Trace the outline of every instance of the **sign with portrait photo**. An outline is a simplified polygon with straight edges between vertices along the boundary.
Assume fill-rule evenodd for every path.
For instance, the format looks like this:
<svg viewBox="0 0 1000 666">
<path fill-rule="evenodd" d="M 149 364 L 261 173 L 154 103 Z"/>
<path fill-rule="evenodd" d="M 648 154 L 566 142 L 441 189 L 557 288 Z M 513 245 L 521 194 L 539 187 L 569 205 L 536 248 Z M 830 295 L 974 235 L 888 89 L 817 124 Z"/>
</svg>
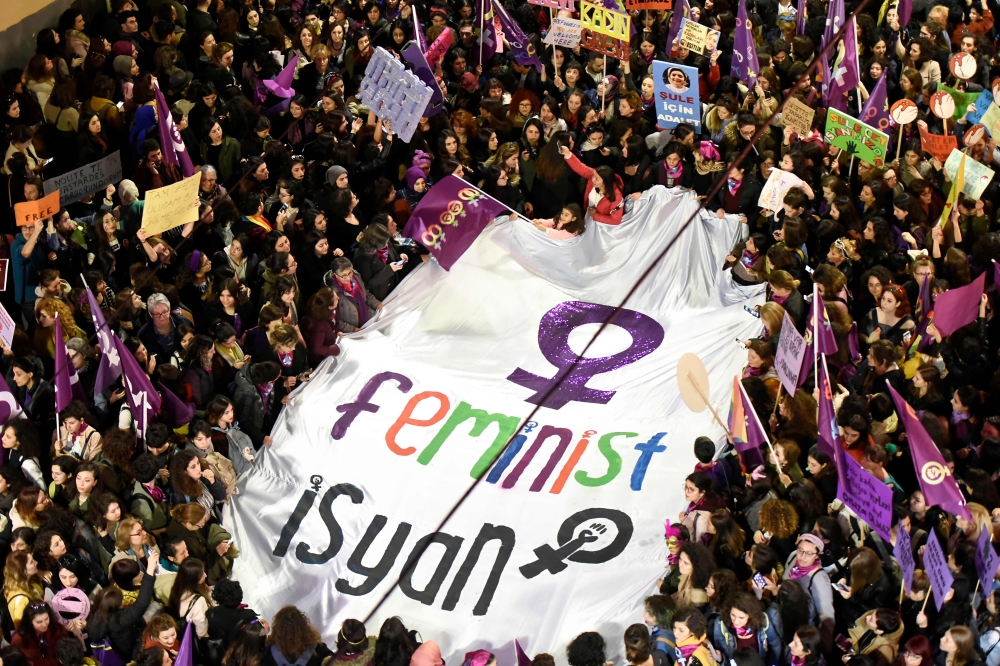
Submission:
<svg viewBox="0 0 1000 666">
<path fill-rule="evenodd" d="M 698 69 L 678 64 L 653 61 L 654 96 L 656 106 L 657 126 L 661 129 L 672 129 L 680 123 L 690 123 L 699 132 L 701 128 L 702 107 L 699 95 Z"/>
</svg>

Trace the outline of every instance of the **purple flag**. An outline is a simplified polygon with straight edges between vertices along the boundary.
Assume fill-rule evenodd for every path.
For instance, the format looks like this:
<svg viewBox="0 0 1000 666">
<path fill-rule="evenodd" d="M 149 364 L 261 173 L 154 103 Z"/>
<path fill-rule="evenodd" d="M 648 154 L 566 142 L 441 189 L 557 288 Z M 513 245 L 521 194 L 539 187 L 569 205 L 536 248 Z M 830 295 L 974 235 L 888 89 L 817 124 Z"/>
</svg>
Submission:
<svg viewBox="0 0 1000 666">
<path fill-rule="evenodd" d="M 912 343 L 908 352 L 908 357 L 912 357 L 919 351 L 928 346 L 934 339 L 926 333 L 926 329 L 934 317 L 933 302 L 931 287 L 931 280 L 928 275 L 923 278 L 914 309 L 913 318 L 917 323 L 911 336 Z"/>
<path fill-rule="evenodd" d="M 488 61 L 496 54 L 498 39 L 494 23 L 494 8 L 492 0 L 477 0 L 475 13 L 482 29 L 478 42 L 478 47 L 469 54 L 470 65 L 474 66 L 484 64 Z"/>
<path fill-rule="evenodd" d="M 108 327 L 98 303 L 89 286 L 84 281 L 93 323 L 98 336 L 101 354 L 96 372 L 94 392 L 98 394 L 103 392 L 121 376 L 121 364 L 117 349 L 111 341 L 113 334 Z"/>
<path fill-rule="evenodd" d="M 838 346 L 823 299 L 818 290 L 818 286 L 814 285 L 814 296 L 811 311 L 810 321 L 813 331 L 813 338 L 818 354 L 834 354 L 838 352 Z"/>
<path fill-rule="evenodd" d="M 749 87 L 753 88 L 760 70 L 757 54 L 750 23 L 747 17 L 746 4 L 744 0 L 740 0 L 738 11 L 731 69 L 731 75 L 747 84 Z"/>
<path fill-rule="evenodd" d="M 846 19 L 844 0 L 832 0 L 829 5 L 824 35 L 821 44 L 821 49 L 833 40 L 835 35 L 845 23 Z"/>
<path fill-rule="evenodd" d="M 54 343 L 54 352 L 55 370 L 53 383 L 55 391 L 56 412 L 61 412 L 67 408 L 73 398 L 73 392 L 70 371 L 73 367 L 68 355 L 63 337 L 64 335 L 60 319 L 57 313 L 55 320 Z"/>
<path fill-rule="evenodd" d="M 899 0 L 897 6 L 897 12 L 901 29 L 905 29 L 909 22 L 912 11 L 912 0 Z"/>
<path fill-rule="evenodd" d="M 673 47 L 673 42 L 678 36 L 683 25 L 684 19 L 689 15 L 690 7 L 688 0 L 680 0 L 676 2 L 675 1 L 668 33 L 667 46 L 666 47 L 668 54 Z"/>
<path fill-rule="evenodd" d="M 817 442 L 819 449 L 834 459 L 838 475 L 839 482 L 846 485 L 849 491 L 856 491 L 844 459 L 848 457 L 844 450 L 832 398 L 832 391 L 825 356 L 819 358 L 819 375 L 817 383 L 819 388 L 818 421 L 818 437 Z"/>
<path fill-rule="evenodd" d="M 933 322 L 943 338 L 966 325 L 977 320 L 981 297 L 984 292 L 985 276 L 985 271 L 968 285 L 947 291 L 938 295 L 934 302 L 933 312 L 934 316 Z"/>
<path fill-rule="evenodd" d="M 848 340 L 850 359 L 852 363 L 860 363 L 862 357 L 860 348 L 857 325 L 857 321 L 852 321 L 852 325 L 848 335 Z"/>
<path fill-rule="evenodd" d="M 116 347 L 121 360 L 126 391 L 126 395 L 136 427 L 135 431 L 137 438 L 144 439 L 145 433 L 161 406 L 161 400 L 159 395 L 153 387 L 146 373 L 119 338 L 115 336 L 112 340 Z"/>
<path fill-rule="evenodd" d="M 930 531 L 923 557 L 924 569 L 929 579 L 937 609 L 940 611 L 947 593 L 951 589 L 954 578 L 948 566 L 947 558 L 937 538 L 936 531 L 932 529 Z"/>
<path fill-rule="evenodd" d="M 832 68 L 829 87 L 827 88 L 831 103 L 840 102 L 847 93 L 858 86 L 860 82 L 860 74 L 858 60 L 856 29 L 856 22 L 853 16 L 848 21 L 848 26 L 841 41 L 844 49 L 836 59 Z"/>
<path fill-rule="evenodd" d="M 882 75 L 874 88 L 870 93 L 869 97 L 862 109 L 859 120 L 875 128 L 889 128 L 890 117 L 888 100 L 887 95 L 887 70 L 884 70 Z"/>
<path fill-rule="evenodd" d="M 160 382 L 158 382 L 156 387 L 160 393 L 162 403 L 161 414 L 162 421 L 172 428 L 179 428 L 191 422 L 195 413 L 195 407 L 192 403 L 184 402 L 174 393 Z"/>
<path fill-rule="evenodd" d="M 418 20 L 417 11 L 412 10 L 411 13 L 413 24 L 413 37 L 419 48 L 422 53 L 427 52 L 426 39 Z"/>
<path fill-rule="evenodd" d="M 192 629 L 194 622 L 188 622 L 181 644 L 174 662 L 174 666 L 193 666 L 193 643 L 195 639 Z"/>
<path fill-rule="evenodd" d="M 516 662 L 517 666 L 531 666 L 532 661 L 527 655 L 524 651 L 519 644 L 519 642 L 515 639 Z"/>
<path fill-rule="evenodd" d="M 900 525 L 898 528 L 896 542 L 893 553 L 898 562 L 899 562 L 907 592 L 911 589 L 914 571 L 916 567 L 913 555 L 912 544 L 909 533 Z"/>
<path fill-rule="evenodd" d="M 419 240 L 431 253 L 445 270 L 449 269 L 473 243 L 480 233 L 496 216 L 508 211 L 507 207 L 457 176 L 448 175 L 433 186 L 419 203 L 404 228 L 404 236 Z"/>
<path fill-rule="evenodd" d="M 806 13 L 806 0 L 798 0 L 797 5 L 795 35 L 805 35 Z"/>
<path fill-rule="evenodd" d="M 522 66 L 534 66 L 540 74 L 543 69 L 543 65 L 536 52 L 534 47 L 518 24 L 509 15 L 501 3 L 496 3 L 493 8 L 500 21 L 504 33 L 504 37 L 511 49 L 512 54 L 516 62 Z"/>
<path fill-rule="evenodd" d="M 889 390 L 910 446 L 910 453 L 921 488 L 928 506 L 936 505 L 949 512 L 973 520 L 964 498 L 941 453 L 923 426 L 914 410 L 892 386 L 888 385 Z"/>
<path fill-rule="evenodd" d="M 1000 264 L 996 260 L 992 260 L 994 267 L 994 278 L 993 285 L 999 289 L 1000 289 Z"/>
<path fill-rule="evenodd" d="M 841 457 L 847 476 L 838 478 L 837 497 L 884 539 L 889 541 L 892 521 L 892 502 L 893 492 L 891 488 L 868 472 L 849 455 L 843 454 Z"/>
<path fill-rule="evenodd" d="M 1000 565 L 1000 559 L 992 545 L 992 530 L 983 528 L 980 535 L 975 558 L 975 562 L 980 582 L 981 592 L 984 598 L 991 593 L 995 576 Z"/>
<path fill-rule="evenodd" d="M 170 112 L 170 108 L 158 86 L 154 84 L 161 150 L 163 157 L 164 163 L 180 167 L 183 176 L 188 177 L 194 174 L 195 170 L 183 140 L 175 125 Z"/>
</svg>

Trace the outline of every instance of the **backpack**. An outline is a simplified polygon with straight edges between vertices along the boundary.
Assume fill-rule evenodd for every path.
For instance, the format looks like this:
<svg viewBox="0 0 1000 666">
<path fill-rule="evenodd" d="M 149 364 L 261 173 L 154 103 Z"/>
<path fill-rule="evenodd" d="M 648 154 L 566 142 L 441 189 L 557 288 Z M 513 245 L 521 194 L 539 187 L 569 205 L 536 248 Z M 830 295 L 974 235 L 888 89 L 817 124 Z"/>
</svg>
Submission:
<svg viewBox="0 0 1000 666">
<path fill-rule="evenodd" d="M 227 500 L 236 492 L 237 476 L 230 460 L 221 454 L 213 451 L 207 454 L 204 459 L 207 462 L 219 481 L 223 483 L 226 489 Z"/>
</svg>

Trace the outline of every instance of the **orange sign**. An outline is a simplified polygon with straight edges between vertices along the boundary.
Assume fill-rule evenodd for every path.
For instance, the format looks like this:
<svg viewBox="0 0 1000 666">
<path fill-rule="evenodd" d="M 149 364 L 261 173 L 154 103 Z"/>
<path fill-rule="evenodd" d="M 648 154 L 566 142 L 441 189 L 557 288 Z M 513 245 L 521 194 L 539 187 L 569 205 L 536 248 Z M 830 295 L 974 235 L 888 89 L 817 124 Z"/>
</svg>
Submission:
<svg viewBox="0 0 1000 666">
<path fill-rule="evenodd" d="M 14 209 L 15 220 L 18 226 L 24 226 L 33 224 L 37 221 L 46 219 L 55 215 L 60 211 L 60 192 L 57 190 L 40 199 L 33 201 L 28 201 L 15 204 Z"/>
</svg>

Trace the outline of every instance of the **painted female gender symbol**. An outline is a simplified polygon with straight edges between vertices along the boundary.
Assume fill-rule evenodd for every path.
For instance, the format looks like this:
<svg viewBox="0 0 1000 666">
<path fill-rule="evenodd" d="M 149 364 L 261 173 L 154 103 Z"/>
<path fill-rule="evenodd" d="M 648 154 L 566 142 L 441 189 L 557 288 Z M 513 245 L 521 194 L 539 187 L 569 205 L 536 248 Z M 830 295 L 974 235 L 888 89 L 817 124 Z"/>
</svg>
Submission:
<svg viewBox="0 0 1000 666">
<path fill-rule="evenodd" d="M 550 363 L 562 371 L 549 378 L 539 376 L 518 367 L 508 376 L 508 380 L 535 391 L 526 401 L 553 409 L 559 409 L 571 401 L 605 404 L 614 396 L 615 391 L 604 391 L 588 388 L 585 384 L 595 375 L 605 373 L 635 362 L 657 349 L 663 341 L 664 331 L 657 321 L 639 312 L 626 309 L 620 310 L 609 323 L 624 329 L 632 336 L 632 344 L 626 349 L 610 356 L 593 358 L 581 358 L 569 347 L 568 340 L 573 330 L 584 325 L 603 322 L 615 314 L 615 307 L 577 301 L 560 303 L 545 314 L 539 324 L 538 341 L 541 352 Z M 555 386 L 551 395 L 545 396 Z"/>
</svg>

